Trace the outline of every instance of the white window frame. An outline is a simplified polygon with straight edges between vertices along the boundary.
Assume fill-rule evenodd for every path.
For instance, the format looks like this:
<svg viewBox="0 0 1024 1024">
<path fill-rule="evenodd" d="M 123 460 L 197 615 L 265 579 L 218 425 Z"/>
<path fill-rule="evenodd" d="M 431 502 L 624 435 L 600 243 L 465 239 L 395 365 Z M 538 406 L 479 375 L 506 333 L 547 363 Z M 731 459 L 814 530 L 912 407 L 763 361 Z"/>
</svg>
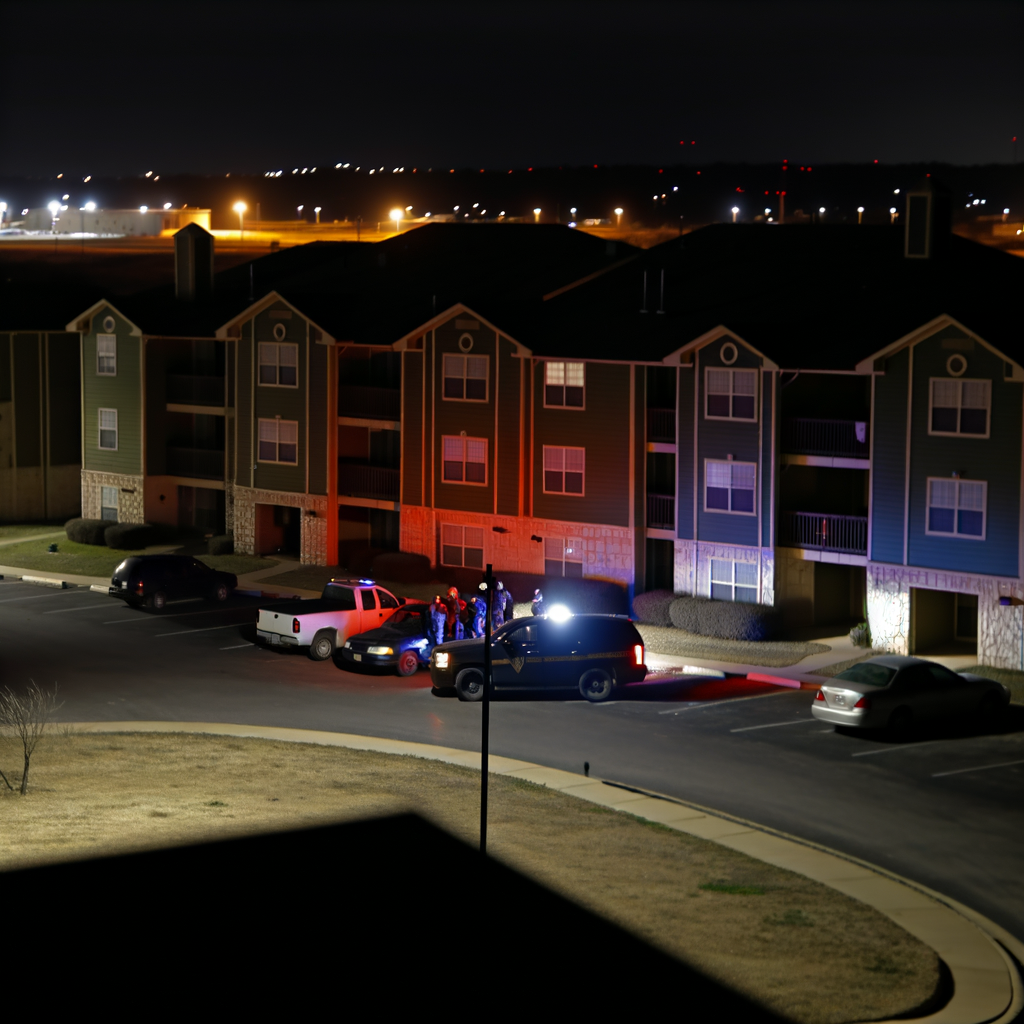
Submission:
<svg viewBox="0 0 1024 1024">
<path fill-rule="evenodd" d="M 932 436 L 939 436 L 972 439 L 989 439 L 991 431 L 991 379 L 969 378 L 931 377 L 929 381 L 928 424 L 928 434 Z M 986 402 L 985 408 L 986 418 L 986 428 L 984 433 L 975 433 L 963 432 L 958 429 L 954 431 L 940 431 L 932 429 L 935 385 L 939 382 L 957 385 L 957 424 L 959 429 L 960 421 L 960 413 L 963 407 L 963 384 L 985 384 Z M 953 408 L 950 406 L 940 406 L 940 408 Z"/>
<path fill-rule="evenodd" d="M 987 481 L 942 477 L 928 477 L 926 481 L 925 535 L 973 541 L 985 541 L 987 534 Z M 980 535 L 958 532 L 960 505 L 960 490 L 965 485 L 982 487 L 982 531 Z M 954 532 L 949 532 L 930 529 L 931 508 L 951 508 L 950 505 L 932 505 L 932 482 L 956 485 L 956 503 L 952 508 L 954 514 Z"/>
<path fill-rule="evenodd" d="M 757 516 L 757 463 L 705 458 L 704 465 L 703 489 L 704 495 L 703 506 L 705 513 L 751 516 Z M 712 508 L 708 506 L 708 468 L 711 464 L 730 466 L 730 488 L 729 509 Z M 753 483 L 751 488 L 735 488 L 732 483 L 732 467 L 747 466 L 753 468 Z M 751 490 L 753 495 L 753 507 L 751 511 L 732 509 L 733 500 L 732 496 L 734 490 Z"/>
<path fill-rule="evenodd" d="M 460 402 L 466 402 L 476 404 L 486 404 L 489 400 L 489 382 L 490 373 L 489 354 L 475 354 L 461 353 L 443 353 L 441 370 L 442 374 L 442 381 L 441 396 L 443 401 Z M 485 393 L 484 398 L 473 398 L 465 397 L 466 389 L 466 382 L 471 379 L 475 380 L 484 379 Z M 471 378 L 467 377 L 468 361 L 471 359 L 483 360 L 485 364 L 485 374 L 483 378 Z M 461 379 L 463 384 L 463 397 L 449 397 L 446 393 L 445 382 L 449 379 Z M 455 375 L 449 376 L 446 371 L 450 360 L 460 360 L 462 364 L 462 371 L 461 378 Z"/>
<path fill-rule="evenodd" d="M 455 567 L 478 568 L 482 569 L 485 563 L 484 552 L 484 528 L 468 524 L 441 522 L 439 526 L 439 560 L 441 564 Z M 468 545 L 471 550 L 481 550 L 481 562 L 480 566 L 471 565 L 467 566 L 465 558 L 466 545 L 465 536 L 467 530 L 479 531 L 480 546 Z M 461 562 L 445 561 L 445 553 L 446 547 L 459 549 L 461 553 Z M 446 544 L 446 531 L 458 531 L 459 543 Z M 453 533 L 448 533 L 449 538 L 453 537 Z"/>
<path fill-rule="evenodd" d="M 542 477 L 542 493 L 565 496 L 572 498 L 580 498 L 585 497 L 586 489 L 586 451 L 585 447 L 542 445 L 541 471 Z M 581 452 L 582 469 L 580 474 L 583 478 L 580 492 L 566 491 L 565 486 L 565 478 L 567 471 L 565 467 L 565 456 L 567 452 Z M 562 467 L 561 472 L 563 485 L 561 490 L 549 490 L 547 486 L 547 455 L 549 451 L 562 453 Z"/>
<path fill-rule="evenodd" d="M 586 363 L 582 361 L 546 361 L 544 365 L 543 398 L 543 406 L 547 408 L 560 409 L 570 411 L 584 411 L 586 407 Z M 569 405 L 564 401 L 566 389 L 570 386 L 574 387 L 579 386 L 582 393 L 582 403 L 578 405 Z M 565 382 L 570 367 L 579 367 L 583 381 L 581 385 L 570 385 Z M 549 403 L 548 398 L 548 386 L 562 388 L 563 403 Z M 560 371 L 562 378 L 562 383 L 555 383 L 549 382 L 549 375 L 555 375 Z"/>
<path fill-rule="evenodd" d="M 298 343 L 274 341 L 270 342 L 262 341 L 257 343 L 257 373 L 256 380 L 259 387 L 277 387 L 295 389 L 299 387 L 299 348 Z M 295 351 L 295 372 L 296 380 L 294 384 L 281 383 L 281 350 L 286 348 Z M 273 366 L 275 371 L 275 381 L 271 383 L 261 381 L 263 366 Z M 273 347 L 275 351 L 275 359 L 273 363 L 263 361 L 264 347 Z"/>
<path fill-rule="evenodd" d="M 704 393 L 704 419 L 719 420 L 746 423 L 756 423 L 758 416 L 758 380 L 759 370 L 750 368 L 740 368 L 709 366 L 705 368 Z M 710 378 L 712 373 L 728 373 L 730 378 L 729 402 L 730 414 L 725 416 L 711 414 L 708 410 L 709 399 L 711 394 L 710 387 Z M 753 377 L 754 382 L 753 399 L 753 412 L 751 417 L 732 416 L 733 400 L 737 393 L 735 383 L 737 374 L 747 374 Z"/>
<path fill-rule="evenodd" d="M 97 441 L 99 450 L 106 451 L 117 451 L 119 442 L 118 419 L 118 409 L 104 408 L 98 410 L 98 430 Z M 113 446 L 106 446 L 102 444 L 103 434 L 104 430 L 109 431 L 113 430 L 114 438 L 114 442 Z M 108 425 L 104 428 L 103 421 L 103 417 L 104 413 L 113 414 L 113 426 Z"/>
<path fill-rule="evenodd" d="M 441 483 L 451 485 L 485 487 L 489 485 L 489 451 L 487 438 L 470 437 L 461 435 L 442 435 L 441 458 Z M 458 460 L 446 458 L 448 442 L 459 443 L 461 447 L 461 460 L 463 480 L 448 479 L 445 474 L 446 463 Z M 479 481 L 466 480 L 466 468 L 467 464 L 484 465 L 484 481 Z M 477 442 L 483 445 L 483 459 L 482 464 L 479 459 L 468 460 L 469 442 Z"/>
<path fill-rule="evenodd" d="M 261 463 L 290 466 L 297 466 L 299 457 L 299 426 L 298 421 L 291 421 L 278 418 L 259 418 L 257 425 L 257 462 Z M 279 457 L 281 445 L 291 442 L 281 440 L 281 426 L 290 426 L 295 428 L 295 445 L 296 455 L 295 460 L 283 460 Z M 275 459 L 264 458 L 260 447 L 265 439 L 270 444 L 270 438 L 262 438 L 264 424 L 274 426 L 274 433 Z"/>
<path fill-rule="evenodd" d="M 733 559 L 724 559 L 712 558 L 711 561 L 709 594 L 713 600 L 727 600 L 733 603 L 758 604 L 758 594 L 757 563 Z M 736 583 L 737 565 L 751 565 L 754 570 L 755 581 L 753 585 L 746 583 Z M 736 593 L 737 588 L 753 591 L 754 601 L 737 602 Z M 728 565 L 729 579 L 715 578 L 716 566 L 723 566 Z M 730 594 L 729 598 L 715 597 L 714 590 L 716 585 L 720 587 L 730 587 Z"/>
<path fill-rule="evenodd" d="M 96 376 L 117 376 L 117 336 L 112 334 L 97 334 L 96 339 L 97 343 L 96 356 Z M 103 358 L 112 360 L 111 368 L 103 369 Z M 114 351 L 102 353 L 101 348 L 108 344 Z"/>
<path fill-rule="evenodd" d="M 549 575 L 547 568 L 549 562 L 560 564 L 560 578 L 580 578 L 584 576 L 583 568 L 585 561 L 584 542 L 583 538 L 577 537 L 554 536 L 544 538 L 544 553 L 545 575 Z M 579 576 L 567 576 L 565 570 L 566 564 L 576 564 L 580 566 Z M 557 548 L 557 558 L 552 550 Z"/>
<path fill-rule="evenodd" d="M 104 520 L 103 511 L 106 508 L 112 508 L 114 512 L 114 518 L 110 522 L 115 523 L 119 521 L 119 493 L 117 487 L 112 487 L 104 484 L 100 489 L 100 519 Z M 113 505 L 104 503 L 104 492 L 113 492 Z"/>
</svg>

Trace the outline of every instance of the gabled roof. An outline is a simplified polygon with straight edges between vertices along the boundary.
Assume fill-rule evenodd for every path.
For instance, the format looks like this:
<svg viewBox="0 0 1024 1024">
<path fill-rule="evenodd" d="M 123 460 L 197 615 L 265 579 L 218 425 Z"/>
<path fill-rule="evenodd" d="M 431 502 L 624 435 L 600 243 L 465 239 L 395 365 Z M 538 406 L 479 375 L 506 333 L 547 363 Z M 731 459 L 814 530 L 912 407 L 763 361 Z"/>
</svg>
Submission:
<svg viewBox="0 0 1024 1024">
<path fill-rule="evenodd" d="M 252 303 L 229 320 L 216 329 L 215 337 L 222 340 L 231 336 L 231 329 L 258 314 L 268 307 L 281 303 L 288 306 L 292 311 L 307 319 L 302 311 L 286 300 L 275 291 L 271 291 L 260 299 Z M 321 336 L 315 340 L 319 343 L 332 344 L 336 340 L 310 319 L 309 322 Z"/>
<path fill-rule="evenodd" d="M 68 323 L 64 329 L 70 332 L 88 331 L 89 327 L 89 322 L 96 313 L 103 309 L 110 309 L 129 322 L 133 326 L 130 332 L 131 336 L 141 336 L 142 332 L 138 326 L 116 306 L 107 299 L 101 299 L 93 304 L 87 309 L 77 315 Z"/>
<path fill-rule="evenodd" d="M 532 354 L 529 349 L 493 323 L 473 309 L 461 303 L 457 303 L 424 323 L 415 327 L 401 338 L 396 340 L 393 347 L 400 351 L 408 348 L 408 342 L 414 338 L 445 324 L 460 314 L 465 314 L 474 319 L 512 343 L 515 349 L 514 357 L 528 357 Z"/>
</svg>

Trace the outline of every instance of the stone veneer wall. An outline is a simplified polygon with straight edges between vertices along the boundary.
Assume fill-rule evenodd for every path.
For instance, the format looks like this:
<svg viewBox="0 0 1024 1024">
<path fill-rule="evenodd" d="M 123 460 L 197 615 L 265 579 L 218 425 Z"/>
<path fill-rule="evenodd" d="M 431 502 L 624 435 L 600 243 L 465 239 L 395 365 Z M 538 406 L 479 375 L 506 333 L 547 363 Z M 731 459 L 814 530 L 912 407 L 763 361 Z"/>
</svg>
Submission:
<svg viewBox="0 0 1024 1024">
<path fill-rule="evenodd" d="M 328 501 L 326 497 L 288 492 L 279 492 L 243 487 L 235 484 L 231 493 L 231 526 L 233 531 L 235 552 L 241 554 L 255 554 L 256 504 L 280 505 L 299 508 L 305 513 L 312 510 L 316 515 L 302 514 L 300 526 L 300 564 L 329 565 L 336 561 L 336 551 L 333 560 L 328 560 L 327 543 L 327 525 Z M 229 502 L 226 497 L 226 516 Z"/>
<path fill-rule="evenodd" d="M 710 597 L 711 587 L 711 559 L 718 559 L 756 564 L 760 556 L 760 585 L 759 600 L 762 604 L 775 605 L 775 556 L 771 548 L 762 549 L 711 542 L 677 540 L 675 544 L 674 589 L 676 593 L 697 596 Z"/>
<path fill-rule="evenodd" d="M 1019 581 L 868 562 L 867 569 L 867 593 L 868 619 L 874 646 L 896 654 L 908 654 L 910 635 L 910 589 L 917 588 L 976 594 L 978 598 L 978 659 L 980 664 L 1004 668 L 1022 668 L 1022 605 L 1001 606 L 1000 597 L 1024 599 L 1024 589 Z"/>
<path fill-rule="evenodd" d="M 555 536 L 578 539 L 584 551 L 583 571 L 584 577 L 611 580 L 630 586 L 634 579 L 633 530 L 628 528 L 584 524 L 523 517 L 510 517 L 432 509 L 427 507 L 402 505 L 400 522 L 400 547 L 402 551 L 426 555 L 434 566 L 438 560 L 438 529 L 441 522 L 482 527 L 485 533 L 484 559 L 500 570 L 544 574 L 544 544 L 530 538 Z"/>
<path fill-rule="evenodd" d="M 97 519 L 101 518 L 101 487 L 111 486 L 118 488 L 118 521 L 124 523 L 141 523 L 145 522 L 144 501 L 144 480 L 143 476 L 109 473 L 81 470 L 81 514 L 83 518 Z"/>
</svg>

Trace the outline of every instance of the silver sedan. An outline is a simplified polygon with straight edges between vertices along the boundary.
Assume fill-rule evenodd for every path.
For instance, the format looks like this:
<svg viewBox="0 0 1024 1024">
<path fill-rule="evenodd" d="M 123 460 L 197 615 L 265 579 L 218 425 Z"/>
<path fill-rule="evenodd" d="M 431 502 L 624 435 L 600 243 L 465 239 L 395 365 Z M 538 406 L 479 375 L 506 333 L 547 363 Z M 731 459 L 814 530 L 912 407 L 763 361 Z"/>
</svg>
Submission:
<svg viewBox="0 0 1024 1024">
<path fill-rule="evenodd" d="M 919 720 L 978 715 L 992 718 L 1009 704 L 1011 691 L 1000 683 L 972 674 L 957 674 L 936 663 L 912 657 L 884 655 L 865 660 L 840 673 L 830 682 L 822 686 L 812 702 L 812 713 L 815 718 L 836 725 L 856 728 L 905 730 Z"/>
</svg>

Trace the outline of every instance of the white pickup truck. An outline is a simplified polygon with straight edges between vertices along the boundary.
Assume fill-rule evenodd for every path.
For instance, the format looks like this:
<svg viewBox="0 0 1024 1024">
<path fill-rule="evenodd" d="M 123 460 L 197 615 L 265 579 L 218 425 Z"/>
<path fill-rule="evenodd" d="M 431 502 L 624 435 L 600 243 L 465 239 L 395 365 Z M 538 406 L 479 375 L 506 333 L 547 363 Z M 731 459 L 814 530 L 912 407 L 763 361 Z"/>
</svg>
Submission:
<svg viewBox="0 0 1024 1024">
<path fill-rule="evenodd" d="M 257 640 L 273 645 L 307 647 L 310 658 L 317 661 L 328 660 L 348 637 L 379 627 L 405 602 L 368 579 L 333 579 L 325 587 L 320 599 L 283 602 L 272 608 L 258 609 Z"/>
</svg>

